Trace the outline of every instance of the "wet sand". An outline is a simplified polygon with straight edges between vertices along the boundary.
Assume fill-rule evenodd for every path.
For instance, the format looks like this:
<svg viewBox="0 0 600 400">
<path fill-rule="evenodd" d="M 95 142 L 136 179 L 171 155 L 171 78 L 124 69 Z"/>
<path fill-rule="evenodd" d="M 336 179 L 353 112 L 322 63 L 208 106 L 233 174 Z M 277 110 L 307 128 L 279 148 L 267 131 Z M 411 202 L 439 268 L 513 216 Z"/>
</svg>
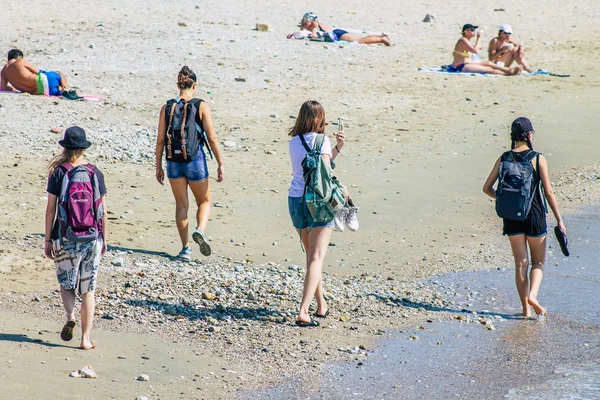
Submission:
<svg viewBox="0 0 600 400">
<path fill-rule="evenodd" d="M 64 72 L 81 93 L 106 97 L 106 102 L 75 102 L 31 96 L 0 94 L 0 271 L 1 311 L 9 314 L 0 323 L 1 334 L 37 337 L 36 324 L 46 331 L 43 341 L 59 345 L 58 331 L 63 324 L 53 265 L 42 256 L 40 233 L 43 229 L 47 160 L 57 151 L 60 135 L 49 130 L 79 124 L 90 133 L 89 160 L 106 172 L 111 213 L 111 253 L 100 268 L 99 286 L 106 295 L 103 310 L 125 318 L 97 321 L 98 344 L 109 350 L 123 348 L 115 332 L 128 332 L 148 344 L 180 345 L 244 376 L 244 380 L 220 374 L 210 392 L 196 392 L 197 383 L 186 379 L 171 383 L 177 388 L 166 394 L 159 379 L 160 397 L 228 398 L 240 387 L 273 386 L 298 374 L 315 383 L 323 363 L 353 360 L 357 355 L 338 351 L 339 347 L 371 346 L 374 340 L 435 317 L 437 311 L 420 309 L 415 304 L 441 304 L 450 300 L 415 279 L 461 271 L 486 270 L 507 262 L 507 243 L 499 237 L 500 223 L 480 188 L 496 157 L 509 146 L 508 124 L 519 115 L 531 116 L 537 133 L 534 145 L 548 158 L 561 207 L 569 209 L 586 204 L 599 204 L 597 172 L 599 78 L 594 37 L 600 37 L 597 12 L 588 2 L 546 2 L 543 7 L 510 0 L 498 12 L 489 4 L 472 4 L 468 15 L 452 3 L 418 4 L 402 1 L 383 1 L 376 12 L 362 1 L 319 5 L 320 19 L 343 27 L 386 31 L 396 45 L 392 47 L 309 43 L 285 40 L 308 6 L 285 0 L 274 7 L 272 2 L 178 2 L 178 8 L 163 2 L 105 2 L 92 7 L 82 2 L 64 1 L 60 9 L 44 0 L 26 3 L 9 1 L 0 48 L 19 47 L 34 65 Z M 250 295 L 246 275 L 260 276 L 256 283 L 267 286 L 271 267 L 284 278 L 291 265 L 302 266 L 305 258 L 288 218 L 285 197 L 290 178 L 286 134 L 301 103 L 313 97 L 325 105 L 330 136 L 339 115 L 344 118 L 348 140 L 338 163 L 338 172 L 361 207 L 359 232 L 333 235 L 325 266 L 336 308 L 322 330 L 299 331 L 286 319 L 293 318 L 300 288 L 296 282 L 279 295 L 266 287 Z M 225 148 L 226 180 L 221 185 L 211 180 L 213 209 L 209 230 L 214 255 L 207 259 L 193 255 L 203 277 L 212 274 L 222 277 L 197 283 L 163 253 L 176 254 L 180 248 L 173 220 L 174 206 L 169 186 L 161 187 L 154 180 L 153 151 L 158 110 L 167 98 L 176 95 L 175 76 L 184 62 L 199 74 L 199 95 L 211 105 L 219 141 L 235 141 L 235 147 Z M 572 74 L 570 78 L 543 76 L 507 78 L 479 78 L 418 73 L 417 68 L 449 63 L 451 50 L 465 21 L 486 26 L 486 41 L 490 39 L 496 25 L 508 22 L 516 29 L 514 40 L 526 43 L 529 62 L 535 67 Z M 140 322 L 145 316 L 126 317 L 128 301 L 155 301 L 142 293 L 143 278 L 126 288 L 129 277 L 140 273 L 151 262 L 164 266 L 160 290 L 183 291 L 187 296 L 173 296 L 151 311 L 151 328 Z M 1 342 L 7 359 L 16 359 L 20 348 L 34 361 L 55 365 L 66 358 L 60 347 L 47 354 L 45 345 L 30 341 L 17 345 L 10 340 Z M 203 305 L 200 292 L 190 295 L 188 281 L 212 291 L 229 274 L 241 280 L 237 297 Z M 120 380 L 128 396 L 140 387 L 129 372 L 141 369 L 137 358 L 127 357 Z M 25 363 L 18 363 L 9 374 L 35 394 L 42 392 L 45 383 L 29 380 Z M 251 312 L 265 308 L 274 321 L 236 319 L 227 307 L 241 305 Z M 66 372 L 84 366 L 74 362 L 52 376 L 52 388 L 67 382 Z M 210 318 L 194 320 L 166 314 L 173 309 L 193 313 L 210 311 Z M 106 397 L 120 397 L 121 389 L 102 385 Z M 253 31 L 256 21 L 271 23 L 271 32 Z M 434 24 L 421 22 L 426 13 L 435 15 Z M 121 268 L 110 264 L 121 256 L 126 261 Z M 231 336 L 238 324 L 248 329 Z M 209 169 L 213 174 L 217 165 L 209 160 Z M 18 323 L 24 317 L 34 325 Z M 177 280 L 167 282 L 170 271 Z"/>
<path fill-rule="evenodd" d="M 513 270 L 509 265 L 496 270 L 453 274 L 431 278 L 431 282 L 446 290 L 447 295 L 455 294 L 456 305 L 438 310 L 439 320 L 423 323 L 419 327 L 396 333 L 393 338 L 381 340 L 368 356 L 352 363 L 325 366 L 320 388 L 304 391 L 298 383 L 289 382 L 275 389 L 257 393 L 246 393 L 240 398 L 279 399 L 341 399 L 350 398 L 373 399 L 474 398 L 497 399 L 562 399 L 571 398 L 592 399 L 600 396 L 600 365 L 597 360 L 600 355 L 600 311 L 594 306 L 600 274 L 594 266 L 600 239 L 599 207 L 586 208 L 579 214 L 569 214 L 565 216 L 570 222 L 570 258 L 564 257 L 553 237 L 549 238 L 548 261 L 539 299 L 550 315 L 546 318 L 520 318 L 520 304 L 514 286 Z"/>
</svg>

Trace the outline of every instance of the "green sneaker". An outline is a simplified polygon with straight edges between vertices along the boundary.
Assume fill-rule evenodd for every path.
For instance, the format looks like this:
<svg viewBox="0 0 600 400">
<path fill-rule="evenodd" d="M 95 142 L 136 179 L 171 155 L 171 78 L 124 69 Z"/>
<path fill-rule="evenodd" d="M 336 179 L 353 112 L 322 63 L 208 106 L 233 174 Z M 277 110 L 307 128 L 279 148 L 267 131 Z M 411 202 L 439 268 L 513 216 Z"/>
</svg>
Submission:
<svg viewBox="0 0 600 400">
<path fill-rule="evenodd" d="M 204 256 L 210 256 L 211 252 L 211 248 L 206 239 L 203 232 L 198 229 L 192 234 L 192 236 L 193 240 L 199 245 L 200 251 Z"/>
<path fill-rule="evenodd" d="M 62 93 L 62 97 L 69 100 L 83 100 L 83 97 L 79 96 L 76 92 L 75 90 L 70 90 Z"/>
</svg>

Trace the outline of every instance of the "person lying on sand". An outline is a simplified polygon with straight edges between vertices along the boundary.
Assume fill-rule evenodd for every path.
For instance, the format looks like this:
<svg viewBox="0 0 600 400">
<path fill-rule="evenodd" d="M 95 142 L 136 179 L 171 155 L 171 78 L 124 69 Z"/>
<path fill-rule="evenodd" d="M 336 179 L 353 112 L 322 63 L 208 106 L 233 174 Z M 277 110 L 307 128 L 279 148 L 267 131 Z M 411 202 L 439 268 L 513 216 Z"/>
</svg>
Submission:
<svg viewBox="0 0 600 400">
<path fill-rule="evenodd" d="M 69 99 L 74 99 L 78 97 L 75 91 L 69 91 L 66 79 L 62 73 L 58 71 L 47 71 L 39 70 L 25 60 L 22 52 L 18 49 L 11 49 L 8 53 L 8 60 L 2 69 L 0 75 L 0 90 L 5 91 L 20 91 L 35 95 L 63 96 Z"/>
<path fill-rule="evenodd" d="M 391 46 L 391 42 L 389 38 L 386 34 L 374 35 L 369 35 L 364 37 L 353 35 L 342 29 L 334 29 L 318 21 L 318 18 L 316 14 L 312 12 L 308 12 L 303 15 L 300 23 L 300 27 L 311 32 L 311 38 L 316 38 L 325 37 L 325 39 L 329 38 L 329 41 L 338 41 L 357 42 L 363 44 L 377 44 L 382 43 L 387 46 Z M 296 38 L 292 37 L 288 36 L 288 38 Z"/>
<path fill-rule="evenodd" d="M 481 36 L 481 32 L 474 33 L 477 27 L 471 24 L 465 24 L 462 29 L 462 36 L 456 43 L 453 53 L 454 60 L 452 65 L 448 69 L 449 72 L 464 72 L 485 73 L 503 75 L 515 75 L 521 73 L 521 67 L 509 68 L 497 65 L 489 61 L 474 61 L 471 56 L 478 53 L 481 48 L 479 41 Z M 470 40 L 476 36 L 476 40 L 474 45 L 470 44 Z"/>
<path fill-rule="evenodd" d="M 526 60 L 524 54 L 524 47 L 512 41 L 510 37 L 513 31 L 510 25 L 504 24 L 499 27 L 498 36 L 494 38 L 489 42 L 488 55 L 489 60 L 499 66 L 510 67 L 513 61 L 522 66 L 525 71 L 532 73 L 534 72 Z"/>
</svg>

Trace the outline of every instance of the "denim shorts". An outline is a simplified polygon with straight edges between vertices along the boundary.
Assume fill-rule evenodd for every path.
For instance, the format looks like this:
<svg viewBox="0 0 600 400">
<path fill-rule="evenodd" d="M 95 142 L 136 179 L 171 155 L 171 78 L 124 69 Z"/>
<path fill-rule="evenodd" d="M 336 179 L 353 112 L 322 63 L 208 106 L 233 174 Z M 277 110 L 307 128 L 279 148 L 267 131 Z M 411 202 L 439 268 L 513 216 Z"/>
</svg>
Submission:
<svg viewBox="0 0 600 400">
<path fill-rule="evenodd" d="M 301 202 L 302 197 L 288 197 L 288 206 L 290 215 L 294 228 L 299 229 L 322 227 L 326 226 L 331 227 L 334 225 L 334 221 L 326 222 L 315 222 L 312 217 L 305 202 Z"/>
<path fill-rule="evenodd" d="M 166 161 L 166 167 L 167 177 L 173 180 L 185 177 L 189 181 L 200 181 L 209 177 L 205 154 L 201 148 L 199 148 L 197 155 L 191 162 L 174 162 Z"/>
</svg>

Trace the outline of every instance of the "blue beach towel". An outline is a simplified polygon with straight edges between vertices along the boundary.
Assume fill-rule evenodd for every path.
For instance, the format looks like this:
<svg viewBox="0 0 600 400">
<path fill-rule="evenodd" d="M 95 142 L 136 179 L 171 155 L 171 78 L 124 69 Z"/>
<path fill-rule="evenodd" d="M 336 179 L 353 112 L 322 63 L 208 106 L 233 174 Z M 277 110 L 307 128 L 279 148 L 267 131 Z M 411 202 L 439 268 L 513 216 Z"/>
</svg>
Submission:
<svg viewBox="0 0 600 400">
<path fill-rule="evenodd" d="M 450 69 L 451 65 L 442 65 L 441 67 L 435 68 L 418 68 L 418 71 L 423 72 L 437 73 L 444 74 L 458 75 L 475 76 L 501 76 L 499 75 L 489 74 L 485 73 L 465 72 L 455 72 Z M 522 72 L 521 75 L 525 76 L 546 75 L 558 77 L 569 77 L 569 74 L 559 73 L 554 73 L 539 69 L 532 73 L 526 72 Z"/>
</svg>

